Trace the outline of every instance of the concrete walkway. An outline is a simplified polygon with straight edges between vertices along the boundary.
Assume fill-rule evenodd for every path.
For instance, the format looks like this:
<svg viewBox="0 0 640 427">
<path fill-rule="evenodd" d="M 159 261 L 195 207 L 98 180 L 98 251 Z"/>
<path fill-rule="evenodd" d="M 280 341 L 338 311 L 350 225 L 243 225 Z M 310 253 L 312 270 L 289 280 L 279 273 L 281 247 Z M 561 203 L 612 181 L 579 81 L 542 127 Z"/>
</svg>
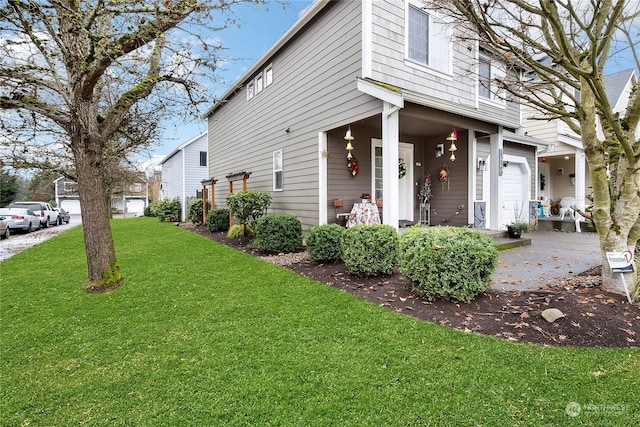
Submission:
<svg viewBox="0 0 640 427">
<path fill-rule="evenodd" d="M 597 266 L 602 265 L 602 257 L 600 252 L 598 235 L 594 233 L 585 233 L 550 231 L 534 231 L 524 236 L 531 239 L 531 245 L 513 249 L 501 251 L 499 255 L 498 267 L 492 276 L 492 289 L 503 290 L 535 290 L 547 284 L 552 284 L 567 276 L 576 275 Z"/>
</svg>

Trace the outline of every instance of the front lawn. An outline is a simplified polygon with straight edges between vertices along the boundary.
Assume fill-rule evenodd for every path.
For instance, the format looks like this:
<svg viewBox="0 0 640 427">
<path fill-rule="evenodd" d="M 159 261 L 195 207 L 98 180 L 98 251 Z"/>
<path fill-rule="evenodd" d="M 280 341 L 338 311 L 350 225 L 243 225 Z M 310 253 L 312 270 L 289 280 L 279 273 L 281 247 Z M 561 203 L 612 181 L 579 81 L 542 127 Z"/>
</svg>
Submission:
<svg viewBox="0 0 640 427">
<path fill-rule="evenodd" d="M 2 426 L 41 425 L 154 425 L 290 425 L 294 426 L 361 425 L 425 425 L 444 426 L 491 425 L 637 425 L 640 408 L 640 351 L 632 349 L 583 349 L 539 347 L 455 331 L 396 313 L 319 283 L 154 218 L 132 218 L 112 222 L 125 284 L 112 294 L 86 294 L 81 287 L 86 274 L 81 228 L 76 228 L 0 263 L 0 422 Z"/>
</svg>

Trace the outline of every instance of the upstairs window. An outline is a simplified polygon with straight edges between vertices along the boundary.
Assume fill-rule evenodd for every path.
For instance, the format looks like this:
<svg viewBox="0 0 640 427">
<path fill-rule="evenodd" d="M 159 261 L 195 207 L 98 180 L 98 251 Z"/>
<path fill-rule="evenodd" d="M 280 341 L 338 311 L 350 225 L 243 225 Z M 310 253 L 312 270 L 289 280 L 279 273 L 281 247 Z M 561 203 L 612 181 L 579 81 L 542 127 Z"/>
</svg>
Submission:
<svg viewBox="0 0 640 427">
<path fill-rule="evenodd" d="M 426 12 L 421 10 L 417 7 L 410 5 L 408 9 L 408 14 L 407 55 L 409 59 L 432 68 L 446 73 L 450 73 L 450 51 L 451 53 L 449 27 L 445 22 Z"/>
<path fill-rule="evenodd" d="M 273 83 L 273 70 L 272 66 L 269 66 L 265 71 L 265 88 Z"/>
<path fill-rule="evenodd" d="M 205 151 L 200 151 L 200 166 L 207 166 L 207 152 Z"/>
<path fill-rule="evenodd" d="M 65 192 L 76 193 L 78 192 L 78 186 L 76 182 L 69 181 L 65 181 L 64 184 L 64 190 Z"/>
<path fill-rule="evenodd" d="M 256 94 L 260 93 L 263 89 L 263 79 L 262 75 L 257 76 L 255 82 L 256 90 Z"/>
<path fill-rule="evenodd" d="M 130 185 L 129 189 L 131 193 L 138 193 L 142 192 L 142 184 L 138 183 L 137 183 Z"/>
<path fill-rule="evenodd" d="M 254 83 L 252 82 L 247 85 L 247 100 L 251 100 L 254 96 L 255 94 L 254 89 L 255 91 Z"/>
<path fill-rule="evenodd" d="M 506 92 L 501 86 L 503 80 L 505 79 L 506 75 L 503 64 L 498 61 L 492 60 L 488 56 L 482 55 L 479 57 L 478 72 L 478 83 L 479 87 L 478 92 L 480 98 L 484 100 L 491 101 L 495 103 L 504 104 L 505 102 Z"/>
<path fill-rule="evenodd" d="M 283 153 L 282 149 L 273 152 L 273 191 L 283 191 Z"/>
</svg>

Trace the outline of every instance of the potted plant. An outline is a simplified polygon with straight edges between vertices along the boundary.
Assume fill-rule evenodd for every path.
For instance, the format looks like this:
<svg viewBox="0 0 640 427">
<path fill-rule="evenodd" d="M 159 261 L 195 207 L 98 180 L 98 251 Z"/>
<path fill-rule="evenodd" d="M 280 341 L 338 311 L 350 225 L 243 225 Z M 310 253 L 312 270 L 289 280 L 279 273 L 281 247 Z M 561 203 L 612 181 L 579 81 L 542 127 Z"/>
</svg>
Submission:
<svg viewBox="0 0 640 427">
<path fill-rule="evenodd" d="M 525 233 L 529 231 L 530 227 L 528 223 L 524 222 L 515 222 L 507 226 L 508 236 L 511 238 L 520 238 L 522 233 Z"/>
<path fill-rule="evenodd" d="M 361 195 L 361 199 L 362 203 L 366 203 L 368 202 L 370 198 L 370 194 L 368 193 L 362 193 Z"/>
</svg>

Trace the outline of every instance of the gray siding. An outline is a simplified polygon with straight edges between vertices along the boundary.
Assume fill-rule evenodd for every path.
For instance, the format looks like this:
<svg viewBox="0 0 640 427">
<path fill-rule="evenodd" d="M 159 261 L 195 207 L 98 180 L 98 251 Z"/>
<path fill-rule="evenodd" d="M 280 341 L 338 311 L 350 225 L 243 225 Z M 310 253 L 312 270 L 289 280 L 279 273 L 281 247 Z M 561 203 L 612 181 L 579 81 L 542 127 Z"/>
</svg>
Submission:
<svg viewBox="0 0 640 427">
<path fill-rule="evenodd" d="M 478 101 L 477 93 L 478 83 L 476 68 L 476 46 L 460 40 L 454 31 L 452 75 L 428 71 L 407 65 L 405 50 L 405 14 L 406 2 L 395 0 L 378 0 L 372 2 L 372 73 L 371 78 L 405 89 L 412 91 L 425 96 L 424 104 L 433 107 L 464 115 L 485 115 L 490 122 L 511 127 L 520 123 L 520 108 L 519 103 L 508 102 L 504 108 Z"/>
<path fill-rule="evenodd" d="M 318 224 L 319 169 L 318 133 L 344 126 L 352 120 L 364 119 L 381 111 L 381 103 L 357 91 L 356 79 L 361 73 L 361 11 L 359 2 L 337 2 L 329 5 L 300 33 L 273 57 L 264 63 L 273 67 L 273 83 L 247 102 L 245 85 L 215 110 L 209 118 L 209 175 L 218 180 L 215 192 L 217 206 L 225 206 L 224 200 L 228 193 L 226 175 L 242 171 L 253 172 L 248 181 L 248 188 L 271 192 L 273 199 L 270 212 L 286 212 L 296 214 L 305 226 Z M 284 191 L 272 191 L 272 152 L 279 149 L 283 150 L 284 172 Z M 344 145 L 329 146 L 330 159 L 337 150 L 344 152 Z M 234 183 L 234 191 L 241 188 L 239 183 Z"/>
</svg>

